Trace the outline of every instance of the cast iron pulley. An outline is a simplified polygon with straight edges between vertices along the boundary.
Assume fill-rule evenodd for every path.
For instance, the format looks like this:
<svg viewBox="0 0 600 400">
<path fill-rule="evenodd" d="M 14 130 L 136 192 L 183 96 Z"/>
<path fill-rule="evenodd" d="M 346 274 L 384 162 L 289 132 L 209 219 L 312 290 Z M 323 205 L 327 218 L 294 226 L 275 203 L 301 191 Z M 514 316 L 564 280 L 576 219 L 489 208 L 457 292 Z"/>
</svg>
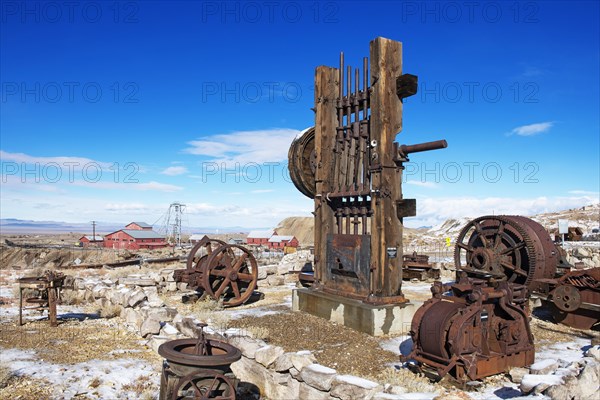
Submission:
<svg viewBox="0 0 600 400">
<path fill-rule="evenodd" d="M 221 374 L 213 374 L 209 372 L 199 371 L 190 374 L 180 378 L 173 392 L 172 400 L 194 399 L 195 400 L 207 400 L 211 399 L 220 400 L 235 400 L 236 396 L 234 386 L 228 378 Z"/>
<path fill-rule="evenodd" d="M 555 288 L 551 293 L 552 300 L 556 306 L 561 310 L 565 312 L 571 312 L 577 310 L 581 304 L 581 296 L 578 289 L 572 285 L 561 285 Z"/>
<path fill-rule="evenodd" d="M 315 181 L 316 165 L 315 136 L 315 128 L 312 127 L 304 131 L 302 135 L 293 141 L 288 153 L 288 167 L 292 181 L 298 190 L 306 196 L 312 199 L 315 197 L 316 189 Z"/>
<path fill-rule="evenodd" d="M 258 266 L 256 260 L 250 251 L 242 246 L 234 245 L 225 245 L 212 252 L 203 265 L 202 274 L 202 285 L 206 293 L 216 299 L 223 297 L 223 306 L 237 306 L 247 301 L 250 297 L 256 287 L 258 276 Z"/>
<path fill-rule="evenodd" d="M 519 216 L 484 216 L 473 220 L 464 227 L 457 238 L 455 250 L 455 269 L 467 272 L 470 276 L 495 278 L 526 285 L 531 290 L 537 287 L 536 279 L 552 278 L 556 268 L 558 255 L 555 246 L 546 230 L 538 223 L 530 219 Z"/>
</svg>

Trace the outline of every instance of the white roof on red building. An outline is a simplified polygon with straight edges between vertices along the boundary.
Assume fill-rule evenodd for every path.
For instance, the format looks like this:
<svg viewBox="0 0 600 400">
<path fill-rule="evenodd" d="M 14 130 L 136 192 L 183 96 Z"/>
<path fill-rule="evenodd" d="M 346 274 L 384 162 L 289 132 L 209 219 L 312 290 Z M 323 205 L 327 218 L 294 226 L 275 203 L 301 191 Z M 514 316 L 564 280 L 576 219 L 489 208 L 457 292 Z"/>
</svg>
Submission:
<svg viewBox="0 0 600 400">
<path fill-rule="evenodd" d="M 250 231 L 250 232 L 247 237 L 247 238 L 258 239 L 268 239 L 272 237 L 275 233 L 275 231 L 273 230 L 256 230 L 254 231 Z"/>
<path fill-rule="evenodd" d="M 285 241 L 290 241 L 295 237 L 293 236 L 275 235 L 269 239 L 269 242 L 273 243 L 277 243 Z"/>
</svg>

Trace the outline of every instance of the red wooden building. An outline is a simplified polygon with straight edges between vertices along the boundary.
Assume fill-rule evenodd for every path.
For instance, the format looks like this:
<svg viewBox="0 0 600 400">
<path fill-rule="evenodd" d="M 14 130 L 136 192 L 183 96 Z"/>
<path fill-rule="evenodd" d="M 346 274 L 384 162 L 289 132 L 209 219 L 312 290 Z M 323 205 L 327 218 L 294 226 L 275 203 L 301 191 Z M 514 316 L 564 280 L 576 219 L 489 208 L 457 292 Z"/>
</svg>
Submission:
<svg viewBox="0 0 600 400">
<path fill-rule="evenodd" d="M 103 239 L 102 237 L 98 235 L 94 236 L 92 235 L 84 235 L 86 236 L 82 236 L 79 240 L 80 245 L 84 247 L 103 247 Z"/>
<path fill-rule="evenodd" d="M 283 249 L 286 247 L 292 247 L 296 248 L 299 244 L 298 240 L 293 236 L 273 235 L 268 241 L 268 247 L 271 249 Z"/>
<path fill-rule="evenodd" d="M 125 229 L 138 230 L 147 230 L 152 231 L 152 226 L 144 222 L 132 222 L 125 226 Z"/>
<path fill-rule="evenodd" d="M 142 249 L 149 249 L 167 247 L 168 243 L 166 242 L 165 237 L 149 229 L 123 229 L 104 236 L 104 248 L 123 249 L 129 249 L 133 250 Z"/>
<path fill-rule="evenodd" d="M 269 239 L 273 236 L 278 234 L 275 230 L 260 231 L 252 231 L 247 235 L 246 243 L 250 245 L 258 245 L 269 246 Z"/>
</svg>

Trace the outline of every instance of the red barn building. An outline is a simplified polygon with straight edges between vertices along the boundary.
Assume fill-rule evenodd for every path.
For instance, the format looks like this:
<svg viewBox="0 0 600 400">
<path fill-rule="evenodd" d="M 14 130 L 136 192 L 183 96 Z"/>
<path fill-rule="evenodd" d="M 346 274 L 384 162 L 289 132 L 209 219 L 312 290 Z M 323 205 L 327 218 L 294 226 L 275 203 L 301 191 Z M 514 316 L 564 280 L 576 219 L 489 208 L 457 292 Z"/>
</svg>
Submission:
<svg viewBox="0 0 600 400">
<path fill-rule="evenodd" d="M 90 235 L 85 235 L 80 238 L 79 241 L 82 247 L 103 247 L 103 239 L 101 236 L 97 235 L 96 236 Z"/>
<path fill-rule="evenodd" d="M 150 249 L 166 247 L 169 244 L 165 241 L 165 237 L 151 230 L 145 229 L 123 229 L 104 236 L 104 248 L 123 249 L 129 249 L 133 250 L 142 249 Z"/>
<path fill-rule="evenodd" d="M 125 229 L 138 230 L 147 230 L 151 231 L 152 230 L 152 226 L 144 222 L 132 222 L 125 226 Z"/>
<path fill-rule="evenodd" d="M 256 245 L 269 246 L 269 240 L 273 235 L 277 235 L 277 232 L 274 230 L 268 230 L 266 231 L 252 231 L 247 235 L 246 243 L 250 245 Z"/>
<path fill-rule="evenodd" d="M 298 247 L 299 243 L 295 236 L 291 236 L 273 235 L 268 241 L 268 247 L 271 249 L 283 249 L 286 247 L 294 247 L 294 248 Z"/>
</svg>

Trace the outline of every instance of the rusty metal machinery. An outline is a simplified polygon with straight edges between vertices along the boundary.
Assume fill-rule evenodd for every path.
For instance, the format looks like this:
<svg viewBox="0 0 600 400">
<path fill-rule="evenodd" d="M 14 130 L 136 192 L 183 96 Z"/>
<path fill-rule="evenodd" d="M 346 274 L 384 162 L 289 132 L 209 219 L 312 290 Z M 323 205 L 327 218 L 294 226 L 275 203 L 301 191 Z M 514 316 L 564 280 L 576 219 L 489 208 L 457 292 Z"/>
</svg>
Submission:
<svg viewBox="0 0 600 400">
<path fill-rule="evenodd" d="M 370 59 L 364 57 L 362 70 L 344 66 L 344 57 L 342 52 L 339 68 L 317 67 L 315 77 L 315 127 L 307 130 L 293 142 L 288 154 L 290 175 L 298 190 L 314 201 L 315 237 L 314 283 L 310 290 L 326 292 L 333 295 L 360 300 L 372 304 L 399 304 L 407 301 L 402 294 L 402 240 L 403 218 L 416 215 L 416 200 L 403 198 L 401 187 L 402 171 L 410 153 L 446 148 L 447 144 L 445 140 L 412 145 L 401 145 L 393 141 L 402 129 L 403 99 L 417 92 L 417 76 L 402 73 L 402 43 L 380 37 L 370 42 Z"/>
<path fill-rule="evenodd" d="M 230 365 L 241 358 L 241 351 L 235 347 L 222 341 L 207 339 L 204 333 L 205 324 L 199 324 L 200 332 L 198 339 L 179 339 L 166 342 L 159 346 L 158 352 L 164 359 L 159 400 L 203 399 L 235 400 L 236 394 L 237 380 L 230 369 Z"/>
<path fill-rule="evenodd" d="M 192 249 L 187 259 L 186 268 L 174 271 L 175 281 L 187 283 L 189 287 L 217 300 L 222 298 L 224 307 L 238 306 L 249 300 L 257 286 L 258 274 L 258 266 L 255 258 L 251 252 L 243 246 L 227 244 L 221 240 L 213 239 L 204 236 Z"/>
<path fill-rule="evenodd" d="M 503 281 L 493 282 L 467 277 L 464 273 L 456 284 L 433 283 L 432 290 L 433 297 L 417 310 L 413 318 L 410 332 L 413 342 L 413 350 L 408 356 L 403 357 L 404 361 L 413 360 L 419 362 L 415 367 L 437 378 L 442 378 L 448 374 L 459 381 L 475 380 L 507 371 L 512 367 L 522 367 L 533 363 L 535 352 L 532 335 L 528 322 L 529 314 L 527 289 L 525 285 Z"/>
<path fill-rule="evenodd" d="M 440 270 L 434 268 L 429 262 L 429 256 L 420 254 L 414 252 L 410 255 L 403 255 L 403 279 L 408 280 L 417 279 L 423 281 L 429 279 L 440 279 Z"/>
<path fill-rule="evenodd" d="M 47 270 L 44 274 L 38 277 L 26 277 L 18 279 L 19 287 L 19 325 L 23 325 L 23 310 L 38 310 L 42 312 L 48 310 L 48 318 L 51 326 L 54 327 L 58 326 L 57 317 L 57 304 L 59 297 L 59 292 L 65 281 L 65 275 L 59 272 Z M 27 297 L 24 302 L 35 305 L 30 307 L 23 307 L 23 294 L 25 290 L 34 290 L 39 294 L 34 297 Z"/>
<path fill-rule="evenodd" d="M 591 268 L 591 269 L 571 271 L 556 279 L 546 279 L 540 280 L 540 283 L 547 284 L 546 290 L 535 294 L 551 311 L 555 321 L 579 329 L 590 329 L 595 325 L 600 323 L 600 268 Z"/>
<path fill-rule="evenodd" d="M 534 297 L 540 298 L 551 311 L 556 322 L 580 329 L 589 329 L 600 321 L 600 268 L 570 271 L 571 266 L 566 261 L 566 252 L 554 243 L 546 230 L 538 223 L 528 218 L 520 216 L 484 216 L 469 222 L 460 233 L 456 241 L 455 254 L 455 264 L 458 275 L 462 270 L 470 276 L 498 279 L 526 285 Z"/>
<path fill-rule="evenodd" d="M 536 290 L 542 286 L 538 279 L 554 278 L 559 260 L 559 252 L 544 227 L 532 220 L 521 216 L 483 216 L 473 220 L 464 227 L 458 236 L 455 248 L 455 267 L 458 272 L 463 271 L 472 276 L 499 279 L 505 279 L 509 282 L 526 285 L 530 291 Z"/>
</svg>

